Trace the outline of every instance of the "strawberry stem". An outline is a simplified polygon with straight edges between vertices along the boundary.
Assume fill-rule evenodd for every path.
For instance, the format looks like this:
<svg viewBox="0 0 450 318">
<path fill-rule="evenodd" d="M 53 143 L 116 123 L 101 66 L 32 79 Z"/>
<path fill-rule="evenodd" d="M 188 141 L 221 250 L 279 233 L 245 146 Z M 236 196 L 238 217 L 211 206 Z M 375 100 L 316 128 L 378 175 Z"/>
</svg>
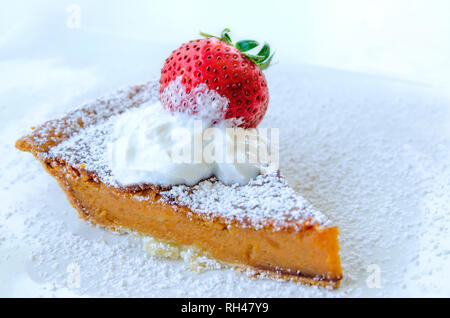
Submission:
<svg viewBox="0 0 450 318">
<path fill-rule="evenodd" d="M 233 46 L 241 52 L 245 56 L 261 68 L 261 70 L 265 70 L 269 67 L 273 57 L 275 53 L 270 54 L 270 48 L 269 44 L 265 43 L 258 53 L 254 55 L 247 53 L 245 53 L 260 45 L 258 41 L 252 40 L 245 40 L 239 41 L 235 44 L 233 43 L 229 34 L 231 32 L 229 28 L 225 28 L 222 32 L 220 37 L 209 34 L 208 33 L 200 32 L 200 36 L 201 35 L 207 38 L 215 38 L 228 44 Z"/>
</svg>

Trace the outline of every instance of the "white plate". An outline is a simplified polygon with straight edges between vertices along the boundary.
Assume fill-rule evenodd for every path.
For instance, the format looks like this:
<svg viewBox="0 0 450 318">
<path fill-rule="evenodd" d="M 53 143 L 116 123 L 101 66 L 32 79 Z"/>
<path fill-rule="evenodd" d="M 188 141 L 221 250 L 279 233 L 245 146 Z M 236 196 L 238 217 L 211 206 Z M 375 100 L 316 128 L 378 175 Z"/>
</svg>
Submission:
<svg viewBox="0 0 450 318">
<path fill-rule="evenodd" d="M 113 81 L 96 69 L 81 69 L 53 60 L 0 61 L 9 86 L 0 88 L 0 156 L 0 296 L 233 296 L 307 297 L 314 296 L 449 296 L 450 223 L 449 218 L 450 184 L 450 102 L 447 94 L 429 86 L 391 79 L 308 66 L 278 65 L 267 72 L 272 102 L 262 125 L 280 128 L 281 150 L 281 169 L 293 187 L 339 225 L 342 263 L 345 277 L 340 288 L 335 291 L 270 280 L 256 280 L 228 269 L 195 273 L 188 270 L 182 262 L 155 259 L 142 250 L 140 240 L 126 235 L 114 235 L 80 221 L 55 182 L 29 154 L 15 150 L 13 144 L 30 126 L 59 115 L 88 96 L 93 97 L 133 78 L 144 79 L 150 74 L 157 75 L 158 64 L 150 72 L 144 69 Z"/>
</svg>

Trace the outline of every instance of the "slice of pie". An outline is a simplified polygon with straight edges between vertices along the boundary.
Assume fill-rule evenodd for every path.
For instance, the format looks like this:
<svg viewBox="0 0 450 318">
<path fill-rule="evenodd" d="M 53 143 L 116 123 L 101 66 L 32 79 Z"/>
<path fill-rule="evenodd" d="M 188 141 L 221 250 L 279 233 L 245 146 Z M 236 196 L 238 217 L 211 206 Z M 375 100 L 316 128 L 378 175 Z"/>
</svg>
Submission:
<svg viewBox="0 0 450 318">
<path fill-rule="evenodd" d="M 115 120 L 129 109 L 142 106 L 159 98 L 159 82 L 149 83 L 128 88 L 77 109 L 61 119 L 49 121 L 34 129 L 33 133 L 17 140 L 16 148 L 32 153 L 57 180 L 80 217 L 95 225 L 103 226 L 111 230 L 129 230 L 179 244 L 199 248 L 212 257 L 226 263 L 252 268 L 257 272 L 314 285 L 337 287 L 342 277 L 338 241 L 338 228 L 330 225 L 326 217 L 312 208 L 308 202 L 299 196 L 287 184 L 283 177 L 275 173 L 261 174 L 246 185 L 226 185 L 214 178 L 204 180 L 193 186 L 178 185 L 167 187 L 150 184 L 123 187 L 117 183 L 108 164 L 107 155 L 107 145 L 110 140 Z"/>
</svg>

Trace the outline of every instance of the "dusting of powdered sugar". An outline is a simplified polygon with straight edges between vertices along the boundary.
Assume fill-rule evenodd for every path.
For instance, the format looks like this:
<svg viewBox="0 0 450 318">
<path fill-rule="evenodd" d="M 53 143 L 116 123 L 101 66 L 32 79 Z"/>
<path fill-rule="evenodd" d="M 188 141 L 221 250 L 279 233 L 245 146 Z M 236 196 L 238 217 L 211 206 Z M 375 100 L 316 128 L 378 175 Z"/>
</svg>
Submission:
<svg viewBox="0 0 450 318">
<path fill-rule="evenodd" d="M 257 228 L 265 227 L 267 221 L 273 222 L 274 229 L 279 229 L 291 222 L 295 226 L 301 226 L 304 221 L 325 225 L 329 222 L 325 216 L 317 211 L 303 198 L 297 194 L 292 188 L 288 187 L 286 180 L 276 173 L 259 175 L 244 186 L 237 185 L 227 186 L 215 179 L 203 181 L 193 187 L 189 187 L 182 185 L 172 187 L 169 191 L 161 192 L 163 201 L 189 207 L 193 211 L 206 215 L 213 218 L 217 216 L 224 218 L 229 225 L 235 220 L 242 226 L 249 226 Z"/>
<path fill-rule="evenodd" d="M 94 172 L 96 181 L 104 183 L 108 185 L 119 187 L 117 182 L 111 171 L 107 150 L 108 143 L 112 141 L 112 134 L 114 127 L 116 117 L 121 115 L 115 115 L 103 121 L 82 130 L 71 137 L 52 148 L 46 153 L 39 154 L 42 159 L 53 158 L 57 158 L 69 163 L 75 167 L 83 166 L 87 171 Z"/>
<path fill-rule="evenodd" d="M 181 75 L 168 84 L 161 94 L 161 104 L 173 112 L 182 112 L 190 115 L 197 114 L 201 114 L 202 118 L 208 121 L 224 121 L 224 115 L 228 106 L 228 99 L 219 95 L 216 91 L 210 90 L 206 84 L 200 84 L 190 90 L 187 91 L 185 86 L 182 84 Z"/>
<path fill-rule="evenodd" d="M 67 114 L 63 119 L 51 120 L 41 125 L 34 130 L 33 134 L 24 138 L 37 145 L 40 146 L 50 141 L 52 145 L 57 144 L 62 140 L 75 134 L 95 124 L 103 122 L 104 120 L 147 102 L 156 101 L 159 97 L 157 92 L 159 87 L 157 81 L 151 81 L 141 85 L 125 87 L 88 103 L 83 104 Z"/>
<path fill-rule="evenodd" d="M 243 122 L 241 118 L 232 118 L 225 121 L 225 115 L 228 107 L 229 101 L 225 96 L 222 96 L 215 91 L 209 89 L 207 85 L 202 83 L 188 91 L 183 84 L 181 75 L 168 84 L 161 94 L 161 103 L 168 109 L 174 112 L 181 112 L 190 115 L 198 116 L 201 119 L 214 125 L 216 123 L 222 122 L 229 127 L 239 126 Z"/>
</svg>

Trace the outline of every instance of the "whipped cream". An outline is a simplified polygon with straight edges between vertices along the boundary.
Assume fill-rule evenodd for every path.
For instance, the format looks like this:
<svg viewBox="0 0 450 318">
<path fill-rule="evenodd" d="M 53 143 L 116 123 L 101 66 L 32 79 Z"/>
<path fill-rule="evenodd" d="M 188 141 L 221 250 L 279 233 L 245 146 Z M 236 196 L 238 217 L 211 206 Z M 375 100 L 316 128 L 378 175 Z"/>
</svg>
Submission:
<svg viewBox="0 0 450 318">
<path fill-rule="evenodd" d="M 204 179 L 215 176 L 225 184 L 246 184 L 260 173 L 261 167 L 256 161 L 249 158 L 256 158 L 257 147 L 240 147 L 233 142 L 234 139 L 225 125 L 212 127 L 212 121 L 204 117 L 183 113 L 174 113 L 164 110 L 160 102 L 152 103 L 147 103 L 137 109 L 129 111 L 117 117 L 114 129 L 112 142 L 108 144 L 109 162 L 113 175 L 121 185 L 130 185 L 148 183 L 167 186 L 180 184 L 193 185 Z M 235 158 L 246 158 L 244 162 Z"/>
</svg>

